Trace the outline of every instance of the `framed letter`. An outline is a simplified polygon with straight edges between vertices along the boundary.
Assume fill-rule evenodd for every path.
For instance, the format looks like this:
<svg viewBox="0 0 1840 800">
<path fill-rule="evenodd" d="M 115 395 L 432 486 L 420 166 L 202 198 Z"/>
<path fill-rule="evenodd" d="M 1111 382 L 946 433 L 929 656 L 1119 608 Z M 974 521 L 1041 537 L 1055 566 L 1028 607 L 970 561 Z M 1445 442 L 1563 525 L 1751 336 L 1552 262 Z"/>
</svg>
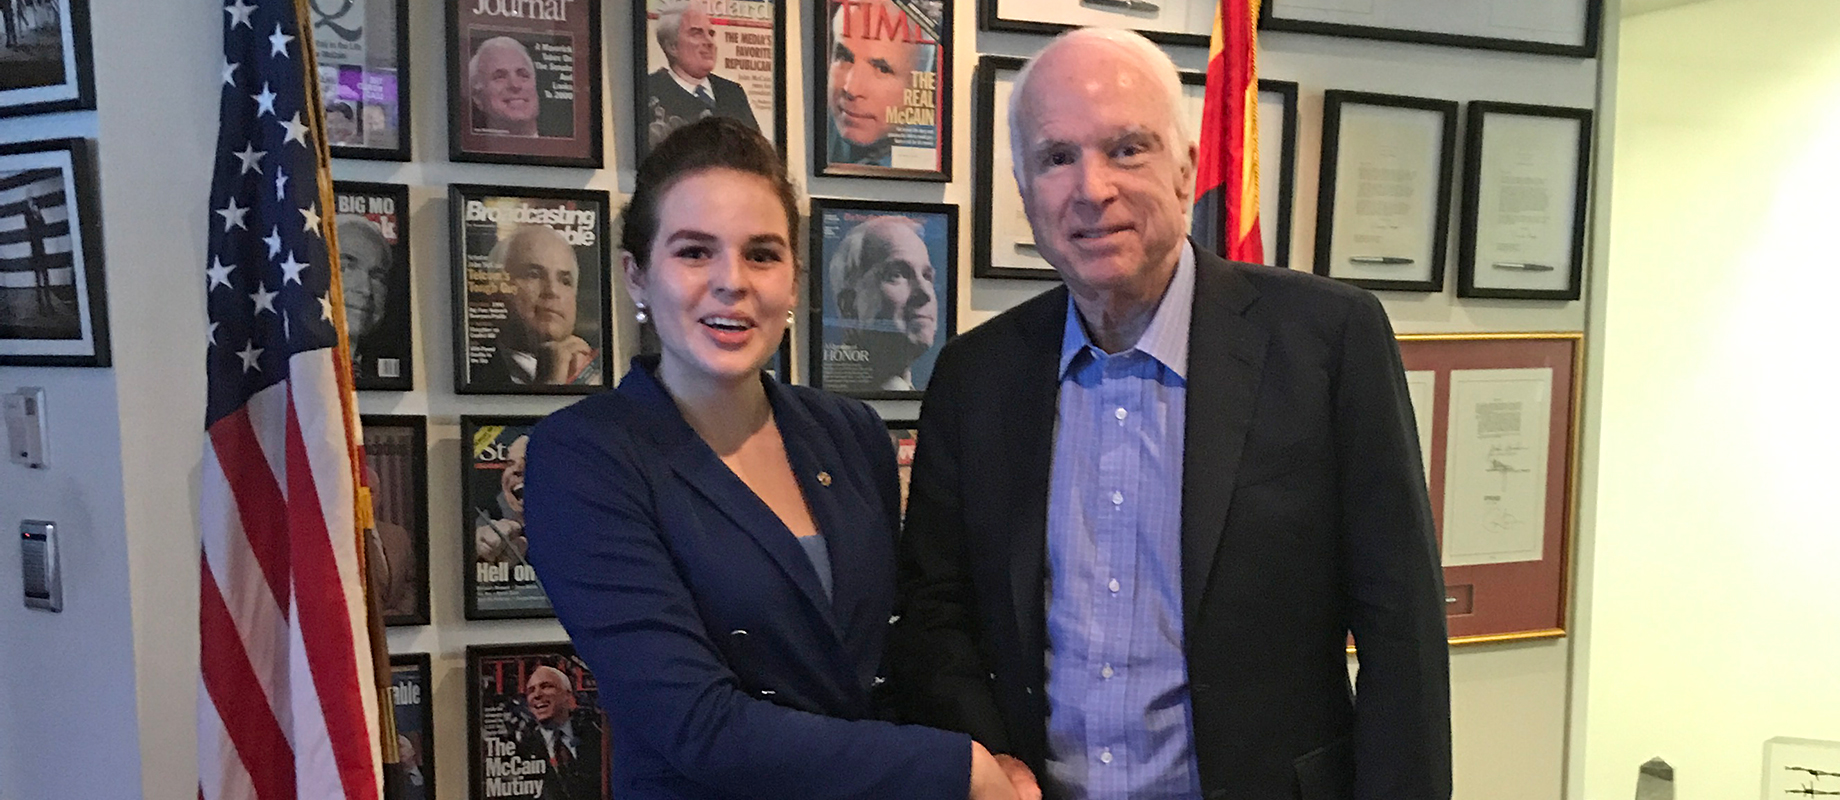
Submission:
<svg viewBox="0 0 1840 800">
<path fill-rule="evenodd" d="M 1578 300 L 1581 293 L 1591 137 L 1591 110 L 1485 102 L 1469 104 L 1464 179 L 1465 196 L 1460 229 L 1458 297 L 1559 300 Z"/>
<path fill-rule="evenodd" d="M 1325 93 L 1314 272 L 1369 289 L 1438 292 L 1443 286 L 1456 132 L 1457 103 L 1443 100 L 1331 90 Z"/>
<path fill-rule="evenodd" d="M 1053 35 L 1073 28 L 1093 26 L 1131 29 L 1160 44 L 1207 48 L 1218 3 L 1201 0 L 1080 0 L 1076 2 L 1043 3 L 1030 0 L 979 0 L 980 25 L 987 30 Z"/>
<path fill-rule="evenodd" d="M 1265 0 L 1260 11 L 1261 29 L 1505 51 L 1592 58 L 1597 56 L 1602 0 Z"/>
</svg>

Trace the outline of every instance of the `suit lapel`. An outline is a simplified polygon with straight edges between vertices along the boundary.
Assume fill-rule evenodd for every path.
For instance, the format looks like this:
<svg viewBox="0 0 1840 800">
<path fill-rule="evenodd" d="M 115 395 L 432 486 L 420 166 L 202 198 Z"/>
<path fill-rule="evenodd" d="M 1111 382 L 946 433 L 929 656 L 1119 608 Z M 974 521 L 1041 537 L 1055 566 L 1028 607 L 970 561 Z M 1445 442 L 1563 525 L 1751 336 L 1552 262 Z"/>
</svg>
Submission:
<svg viewBox="0 0 1840 800">
<path fill-rule="evenodd" d="M 853 477 L 844 474 L 847 465 L 836 449 L 833 435 L 822 428 L 805 407 L 775 382 L 768 381 L 768 392 L 790 465 L 820 534 L 824 536 L 832 568 L 832 595 L 826 599 L 814 569 L 810 574 L 816 593 L 807 592 L 823 609 L 825 617 L 841 641 L 854 622 L 848 615 L 852 600 L 863 594 L 856 581 L 864 572 L 851 566 L 862 551 L 861 537 L 873 528 L 862 520 L 849 518 L 837 497 Z M 805 566 L 810 569 L 810 560 L 799 553 Z M 819 479 L 820 472 L 828 476 L 829 482 Z"/>
<path fill-rule="evenodd" d="M 1004 416 L 1005 450 L 1010 461 L 1009 479 L 1003 482 L 1012 492 L 1008 505 L 1018 516 L 1008 545 L 1012 598 L 1021 652 L 1033 652 L 1045 649 L 1045 574 L 1048 506 L 1059 387 L 1058 364 L 1067 303 L 1067 290 L 1062 286 L 1049 292 L 1036 314 L 1020 320 L 1024 343 L 1023 361 L 1011 377 L 1011 390 L 999 405 Z"/>
</svg>

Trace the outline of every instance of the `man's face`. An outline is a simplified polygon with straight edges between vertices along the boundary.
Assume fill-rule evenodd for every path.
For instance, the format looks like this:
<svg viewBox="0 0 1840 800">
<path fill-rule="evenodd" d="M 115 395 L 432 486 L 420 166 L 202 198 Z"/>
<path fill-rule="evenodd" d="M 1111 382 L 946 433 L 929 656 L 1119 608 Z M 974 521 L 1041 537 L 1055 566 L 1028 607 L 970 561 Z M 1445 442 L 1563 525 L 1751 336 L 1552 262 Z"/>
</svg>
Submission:
<svg viewBox="0 0 1840 800">
<path fill-rule="evenodd" d="M 846 3 L 833 18 L 833 42 L 830 60 L 828 105 L 834 126 L 846 140 L 859 145 L 871 144 L 887 136 L 886 112 L 902 103 L 904 90 L 908 88 L 919 44 L 900 40 L 899 35 L 889 31 L 908 29 L 905 17 L 884 2 Z"/>
<path fill-rule="evenodd" d="M 668 59 L 676 65 L 681 72 L 692 79 L 699 80 L 705 77 L 715 68 L 717 53 L 715 31 L 708 15 L 699 8 L 691 7 L 682 14 L 675 46 L 667 55 Z"/>
<path fill-rule="evenodd" d="M 339 248 L 345 307 L 350 338 L 357 339 L 367 335 L 383 317 L 388 303 L 388 274 L 390 265 L 385 251 L 380 250 L 371 235 L 354 230 L 365 223 L 354 222 L 340 225 Z M 354 229 L 348 235 L 347 229 Z"/>
<path fill-rule="evenodd" d="M 576 705 L 574 695 L 566 688 L 564 675 L 552 667 L 539 667 L 532 673 L 525 686 L 527 705 L 539 723 L 553 726 L 567 720 Z"/>
<path fill-rule="evenodd" d="M 501 475 L 501 491 L 505 499 L 507 509 L 515 514 L 521 520 L 523 513 L 523 495 L 525 479 L 527 436 L 520 436 L 508 447 L 508 461 Z"/>
<path fill-rule="evenodd" d="M 499 123 L 529 122 L 537 116 L 538 110 L 533 64 L 526 55 L 516 48 L 508 45 L 499 45 L 486 48 L 480 52 L 477 72 L 472 77 L 473 103 L 492 120 Z"/>
<path fill-rule="evenodd" d="M 342 144 L 355 143 L 359 141 L 357 121 L 349 109 L 332 109 L 326 114 L 327 134 L 329 143 Z"/>
<path fill-rule="evenodd" d="M 925 245 L 917 233 L 905 225 L 882 225 L 873 235 L 880 235 L 888 247 L 887 257 L 878 263 L 863 263 L 851 285 L 854 292 L 856 318 L 862 319 L 890 319 L 914 344 L 928 348 L 934 343 L 938 314 L 934 283 L 934 268 Z"/>
<path fill-rule="evenodd" d="M 528 334 L 530 345 L 562 340 L 573 335 L 577 311 L 577 288 L 578 268 L 572 247 L 558 235 L 545 229 L 523 229 L 507 249 L 503 267 L 515 290 L 511 302 L 512 319 Z"/>
<path fill-rule="evenodd" d="M 1049 52 L 1035 68 L 1025 88 L 1017 132 L 1024 146 L 1017 167 L 1019 187 L 1038 248 L 1076 292 L 1095 292 L 1136 285 L 1170 262 L 1186 232 L 1185 212 L 1191 203 L 1196 150 L 1192 143 L 1172 141 L 1174 118 L 1163 87 L 1137 57 L 1108 42 L 1076 41 Z"/>
</svg>

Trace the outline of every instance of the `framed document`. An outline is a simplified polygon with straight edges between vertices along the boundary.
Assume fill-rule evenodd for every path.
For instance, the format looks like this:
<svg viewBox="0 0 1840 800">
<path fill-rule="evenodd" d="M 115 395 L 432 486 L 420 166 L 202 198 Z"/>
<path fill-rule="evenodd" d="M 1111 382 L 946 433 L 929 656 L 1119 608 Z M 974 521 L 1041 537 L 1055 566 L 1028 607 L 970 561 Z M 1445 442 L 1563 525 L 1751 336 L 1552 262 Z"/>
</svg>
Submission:
<svg viewBox="0 0 1840 800">
<path fill-rule="evenodd" d="M 386 770 L 385 800 L 432 800 L 436 797 L 433 737 L 433 679 L 430 656 L 426 653 L 391 654 L 391 681 L 390 692 L 401 762 Z"/>
<path fill-rule="evenodd" d="M 1432 509 L 1442 547 L 1448 625 L 1453 644 L 1559 636 L 1565 633 L 1581 388 L 1582 338 L 1578 333 L 1510 333 L 1506 334 L 1404 335 L 1398 337 L 1426 464 Z"/>
<path fill-rule="evenodd" d="M 815 175 L 887 178 L 945 182 L 951 180 L 952 63 L 955 50 L 952 35 L 952 0 L 827 0 L 812 7 L 824 16 L 812 22 L 814 62 L 810 126 L 813 170 Z"/>
<path fill-rule="evenodd" d="M 309 5 L 313 21 L 312 30 L 326 120 L 326 135 L 333 157 L 409 161 L 411 146 L 407 127 L 410 117 L 410 76 L 408 50 L 408 0 L 312 0 Z"/>
<path fill-rule="evenodd" d="M 1592 58 L 1597 55 L 1603 2 L 1596 0 L 1265 0 L 1260 11 L 1262 29 L 1494 50 Z"/>
<path fill-rule="evenodd" d="M 602 31 L 600 0 L 451 0 L 447 4 L 449 127 L 449 158 L 454 161 L 590 167 L 603 167 L 600 36 Z"/>
<path fill-rule="evenodd" d="M 370 490 L 376 538 L 370 542 L 368 564 L 386 625 L 426 625 L 430 622 L 428 576 L 427 447 L 425 418 L 417 416 L 365 415 L 361 417 L 366 465 L 365 481 Z"/>
<path fill-rule="evenodd" d="M 1459 237 L 1459 297 L 1550 300 L 1578 300 L 1581 294 L 1591 141 L 1592 113 L 1589 109 L 1525 105 L 1477 101 L 1469 104 L 1465 147 L 1464 194 Z"/>
<path fill-rule="evenodd" d="M 635 136 L 636 164 L 673 130 L 707 116 L 732 117 L 760 131 L 784 154 L 786 142 L 785 0 L 633 0 L 633 45 Z"/>
<path fill-rule="evenodd" d="M 525 416 L 461 416 L 463 518 L 461 543 L 466 620 L 554 617 L 552 609 L 532 567 L 525 557 L 527 543 L 524 534 L 524 481 L 529 431 L 541 418 Z"/>
<path fill-rule="evenodd" d="M 1075 28 L 1093 26 L 1132 29 L 1161 44 L 1207 48 L 1218 3 L 1195 0 L 1082 0 L 1078 2 L 1044 3 L 1031 0 L 979 0 L 979 25 L 988 30 L 1053 35 Z"/>
<path fill-rule="evenodd" d="M 897 474 L 900 492 L 900 509 L 904 519 L 907 502 L 913 461 L 917 446 L 917 421 L 905 420 L 885 420 L 896 456 Z"/>
<path fill-rule="evenodd" d="M 89 0 L 42 0 L 30 3 L 13 0 L 5 17 L 4 49 L 0 51 L 0 117 L 24 115 L 96 108 L 91 46 Z"/>
<path fill-rule="evenodd" d="M 809 385 L 863 399 L 921 399 L 939 351 L 955 332 L 957 227 L 957 207 L 952 205 L 813 198 L 810 218 L 813 253 L 810 272 L 811 358 L 807 368 Z"/>
<path fill-rule="evenodd" d="M 1840 795 L 1840 741 L 1822 740 L 1781 736 L 1771 738 L 1764 743 L 1762 800 L 1779 800 L 1798 797 L 1809 798 Z"/>
<path fill-rule="evenodd" d="M 466 647 L 466 664 L 469 797 L 503 800 L 537 800 L 566 797 L 610 800 L 610 746 L 595 679 L 568 642 Z M 549 733 L 566 725 L 572 733 L 573 747 L 565 737 Z"/>
<path fill-rule="evenodd" d="M 1447 244 L 1456 133 L 1457 102 L 1434 99 L 1333 90 L 1325 92 L 1314 272 L 1369 289 L 1435 292 L 1442 290 Z"/>
<path fill-rule="evenodd" d="M 1259 83 L 1258 106 L 1258 131 L 1260 222 L 1265 264 L 1291 269 L 1291 242 L 1293 233 L 1294 179 L 1296 171 L 1298 84 L 1294 82 L 1261 79 Z"/>
<path fill-rule="evenodd" d="M 456 392 L 463 394 L 589 394 L 607 386 L 611 307 L 607 243 L 609 197 L 605 191 L 500 187 L 454 184 L 450 189 L 455 327 Z"/>
<path fill-rule="evenodd" d="M 406 391 L 413 388 L 413 330 L 408 229 L 408 195 L 406 185 L 336 181 L 334 187 L 337 235 L 344 301 L 355 384 L 358 390 Z"/>
<path fill-rule="evenodd" d="M 5 225 L 7 246 L 0 249 L 0 365 L 107 367 L 110 361 L 94 146 L 88 139 L 67 139 L 0 145 L 0 225 Z"/>
</svg>

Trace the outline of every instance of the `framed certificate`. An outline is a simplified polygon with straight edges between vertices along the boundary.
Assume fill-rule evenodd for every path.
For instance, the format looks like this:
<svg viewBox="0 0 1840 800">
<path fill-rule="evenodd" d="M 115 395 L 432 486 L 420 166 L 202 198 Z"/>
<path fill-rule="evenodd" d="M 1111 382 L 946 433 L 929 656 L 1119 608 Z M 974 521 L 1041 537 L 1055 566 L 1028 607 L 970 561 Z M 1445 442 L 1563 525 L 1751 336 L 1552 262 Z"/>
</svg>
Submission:
<svg viewBox="0 0 1840 800">
<path fill-rule="evenodd" d="M 0 249 L 0 365 L 106 367 L 111 363 L 103 274 L 102 229 L 96 179 L 95 143 L 84 138 L 0 144 L 0 224 L 6 231 L 7 246 Z M 211 296 L 218 303 L 248 302 L 249 295 L 228 289 Z M 214 271 L 210 288 L 231 283 Z"/>
<path fill-rule="evenodd" d="M 430 656 L 426 653 L 403 653 L 390 655 L 391 675 L 390 694 L 401 763 L 387 766 L 384 800 L 432 800 L 436 797 L 433 737 L 433 679 Z"/>
<path fill-rule="evenodd" d="M 425 418 L 417 416 L 365 415 L 361 417 L 366 467 L 366 484 L 370 490 L 376 539 L 371 542 L 367 562 L 386 625 L 426 625 L 430 622 L 428 577 L 427 446 Z"/>
<path fill-rule="evenodd" d="M 408 0 L 371 0 L 367 2 L 311 3 L 315 52 L 326 123 L 326 136 L 333 157 L 401 161 L 410 160 L 410 64 L 408 44 Z"/>
<path fill-rule="evenodd" d="M 1053 35 L 1075 28 L 1093 26 L 1132 29 L 1161 44 L 1207 48 L 1218 3 L 1204 0 L 1080 0 L 1076 2 L 1046 3 L 1029 0 L 979 0 L 979 25 L 988 30 Z"/>
<path fill-rule="evenodd" d="M 468 646 L 465 651 L 466 672 L 469 797 L 505 800 L 544 800 L 548 798 L 611 800 L 611 745 L 595 679 L 567 641 L 536 644 Z M 558 735 L 565 727 L 572 736 Z"/>
<path fill-rule="evenodd" d="M 1437 292 L 1443 288 L 1456 142 L 1457 102 L 1435 99 L 1332 90 L 1325 92 L 1314 272 L 1368 289 Z"/>
<path fill-rule="evenodd" d="M 633 44 L 635 136 L 636 164 L 673 130 L 707 116 L 729 116 L 763 133 L 784 155 L 786 140 L 785 0 L 747 0 L 743 2 L 713 2 L 709 0 L 633 0 Z"/>
<path fill-rule="evenodd" d="M 4 34 L 4 57 L 0 57 L 0 117 L 14 116 L 96 108 L 88 0 L 40 0 L 31 4 L 14 0 L 7 5 Z"/>
<path fill-rule="evenodd" d="M 1577 333 L 1508 333 L 1504 334 L 1404 335 L 1398 337 L 1425 461 L 1431 504 L 1441 543 L 1449 633 L 1454 644 L 1565 635 L 1581 397 L 1582 337 Z"/>
<path fill-rule="evenodd" d="M 811 136 L 813 173 L 822 176 L 870 177 L 945 182 L 951 179 L 952 66 L 955 49 L 952 32 L 953 0 L 825 0 L 810 9 L 822 15 L 812 26 Z"/>
<path fill-rule="evenodd" d="M 539 416 L 461 416 L 463 518 L 459 537 L 462 556 L 465 616 L 467 620 L 537 618 L 555 616 L 533 569 L 525 557 L 527 545 L 524 533 L 524 484 L 528 435 Z"/>
<path fill-rule="evenodd" d="M 336 181 L 334 187 L 337 239 L 355 389 L 405 391 L 413 389 L 414 346 L 408 228 L 408 191 L 405 185 Z"/>
<path fill-rule="evenodd" d="M 603 167 L 600 39 L 602 32 L 600 0 L 548 0 L 544 2 L 509 2 L 505 0 L 451 0 L 446 4 L 449 117 L 449 158 L 454 161 L 589 167 Z"/>
<path fill-rule="evenodd" d="M 1480 102 L 1469 103 L 1459 243 L 1458 297 L 1546 300 L 1578 300 L 1581 292 L 1593 114 L 1589 109 Z"/>
<path fill-rule="evenodd" d="M 1494 50 L 1592 58 L 1598 54 L 1602 0 L 1265 0 L 1260 9 L 1261 29 Z"/>
<path fill-rule="evenodd" d="M 810 271 L 811 355 L 805 371 L 809 385 L 863 399 L 921 399 L 940 349 L 955 332 L 956 304 L 957 207 L 951 205 L 814 198 L 810 217 L 813 254 Z"/>
</svg>

